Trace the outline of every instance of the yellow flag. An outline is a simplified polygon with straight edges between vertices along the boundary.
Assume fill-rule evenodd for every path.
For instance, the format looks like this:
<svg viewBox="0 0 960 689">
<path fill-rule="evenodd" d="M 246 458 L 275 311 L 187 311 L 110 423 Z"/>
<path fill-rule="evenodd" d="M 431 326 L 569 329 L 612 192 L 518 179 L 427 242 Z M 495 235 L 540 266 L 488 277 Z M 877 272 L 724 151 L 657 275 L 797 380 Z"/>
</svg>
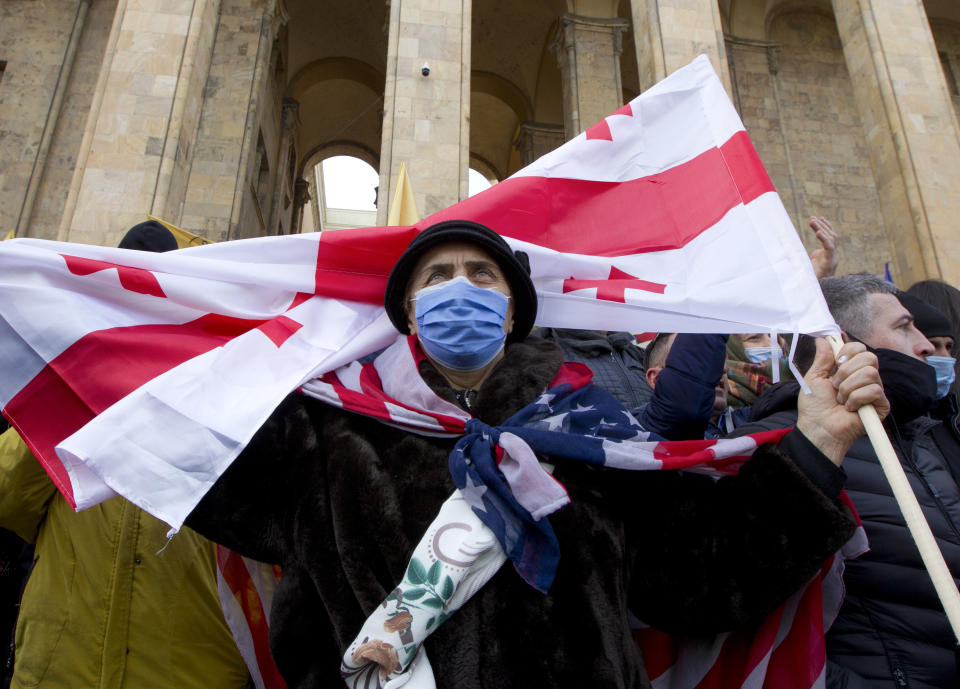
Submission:
<svg viewBox="0 0 960 689">
<path fill-rule="evenodd" d="M 184 230 L 161 219 L 153 216 L 147 215 L 147 219 L 155 221 L 167 228 L 174 236 L 178 244 L 178 248 L 185 248 L 193 246 L 197 246 L 214 243 L 203 237 Z"/>
<path fill-rule="evenodd" d="M 393 226 L 400 225 L 413 225 L 420 219 L 413 193 L 412 186 L 405 168 L 405 163 L 401 162 L 395 190 L 389 211 L 387 225 Z"/>
<path fill-rule="evenodd" d="M 14 230 L 10 230 L 5 237 L 1 240 L 0 241 L 5 241 L 11 239 L 13 239 L 15 236 Z"/>
</svg>

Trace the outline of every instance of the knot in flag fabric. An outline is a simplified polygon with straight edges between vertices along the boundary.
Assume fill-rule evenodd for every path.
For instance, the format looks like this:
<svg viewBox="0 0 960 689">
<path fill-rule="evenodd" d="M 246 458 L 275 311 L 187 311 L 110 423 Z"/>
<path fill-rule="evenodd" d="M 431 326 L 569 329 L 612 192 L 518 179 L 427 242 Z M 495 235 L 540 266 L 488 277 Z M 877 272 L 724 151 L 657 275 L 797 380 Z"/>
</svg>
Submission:
<svg viewBox="0 0 960 689">
<path fill-rule="evenodd" d="M 465 434 L 457 443 L 449 459 L 450 471 L 456 485 L 481 521 L 495 533 L 500 544 L 522 578 L 537 589 L 546 593 L 554 577 L 560 554 L 560 546 L 546 516 L 569 502 L 566 492 L 541 466 L 538 457 L 585 462 L 599 466 L 606 465 L 606 448 L 627 441 L 646 442 L 652 439 L 614 397 L 600 388 L 588 385 L 592 375 L 585 365 L 567 362 L 553 385 L 533 404 L 526 407 L 496 428 L 473 418 L 465 424 Z M 640 455 L 632 458 L 632 469 L 659 469 Z M 617 456 L 631 452 L 619 450 Z"/>
</svg>

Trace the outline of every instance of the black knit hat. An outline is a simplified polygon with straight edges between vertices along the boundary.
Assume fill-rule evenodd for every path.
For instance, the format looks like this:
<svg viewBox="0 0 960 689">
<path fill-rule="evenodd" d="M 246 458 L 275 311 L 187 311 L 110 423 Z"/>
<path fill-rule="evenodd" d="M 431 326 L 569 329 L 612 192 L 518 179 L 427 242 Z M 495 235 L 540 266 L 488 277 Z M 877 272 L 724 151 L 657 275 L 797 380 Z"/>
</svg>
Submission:
<svg viewBox="0 0 960 689">
<path fill-rule="evenodd" d="M 178 249 L 177 241 L 169 229 L 155 221 L 149 220 L 133 226 L 123 237 L 118 246 L 120 248 L 154 252 L 165 252 Z"/>
<path fill-rule="evenodd" d="M 514 326 L 507 338 L 507 343 L 521 341 L 526 338 L 533 326 L 537 311 L 537 297 L 530 275 L 529 259 L 526 253 L 521 251 L 514 252 L 502 237 L 486 226 L 467 220 L 448 220 L 433 225 L 420 232 L 412 241 L 393 267 L 386 286 L 384 302 L 387 313 L 394 326 L 403 334 L 409 334 L 409 330 L 405 305 L 407 287 L 417 262 L 427 251 L 440 244 L 450 242 L 466 242 L 478 246 L 491 256 L 503 272 L 511 289 L 514 306 Z"/>
<path fill-rule="evenodd" d="M 911 314 L 914 318 L 914 323 L 918 329 L 926 337 L 955 337 L 954 330 L 948 318 L 933 306 L 913 295 L 899 290 L 896 295 L 901 303 Z"/>
</svg>

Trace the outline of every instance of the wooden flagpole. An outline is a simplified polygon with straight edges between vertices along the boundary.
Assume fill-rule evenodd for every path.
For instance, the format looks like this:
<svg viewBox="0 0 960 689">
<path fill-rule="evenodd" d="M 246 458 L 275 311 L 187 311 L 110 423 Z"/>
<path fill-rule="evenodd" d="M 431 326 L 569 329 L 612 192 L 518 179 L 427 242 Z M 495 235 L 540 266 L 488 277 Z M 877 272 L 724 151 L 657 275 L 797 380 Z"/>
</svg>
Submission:
<svg viewBox="0 0 960 689">
<path fill-rule="evenodd" d="M 922 513 L 920 506 L 880 419 L 873 405 L 864 405 L 858 412 L 897 502 L 942 604 L 955 636 L 960 643 L 960 594 L 931 530 Z M 836 336 L 828 336 L 827 338 L 836 356 L 843 342 Z"/>
</svg>

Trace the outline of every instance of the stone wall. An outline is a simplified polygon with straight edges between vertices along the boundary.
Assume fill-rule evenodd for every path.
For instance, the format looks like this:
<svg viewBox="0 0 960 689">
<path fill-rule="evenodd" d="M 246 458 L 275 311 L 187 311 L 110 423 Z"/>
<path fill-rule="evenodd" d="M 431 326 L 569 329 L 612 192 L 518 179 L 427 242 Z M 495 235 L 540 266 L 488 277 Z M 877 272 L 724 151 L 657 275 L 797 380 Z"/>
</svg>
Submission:
<svg viewBox="0 0 960 689">
<path fill-rule="evenodd" d="M 208 77 L 203 92 L 203 104 L 180 222 L 184 227 L 213 241 L 222 241 L 231 237 L 231 225 L 236 197 L 244 193 L 244 186 L 237 178 L 246 159 L 243 154 L 252 147 L 255 154 L 257 132 L 255 127 L 249 142 L 248 111 L 258 51 L 261 47 L 262 2 L 258 0 L 223 0 L 213 45 L 213 53 Z M 268 42 L 262 49 L 270 50 Z"/>
<path fill-rule="evenodd" d="M 53 0 L 43 3 L 26 0 L 8 0 L 0 4 L 0 59 L 8 63 L 0 85 L 0 227 L 3 235 L 17 227 L 57 83 L 61 75 L 66 50 L 77 14 L 77 0 Z M 92 98 L 116 4 L 114 0 L 93 3 L 87 15 L 79 41 L 70 79 L 67 83 L 57 123 L 35 199 L 31 222 L 20 235 L 55 239 L 65 199 L 70 185 L 77 152 Z"/>
<path fill-rule="evenodd" d="M 890 260 L 890 251 L 864 136 L 836 27 L 832 16 L 815 11 L 796 10 L 775 16 L 769 27 L 769 47 L 761 42 L 730 42 L 736 97 L 746 126 L 806 246 L 811 250 L 819 245 L 807 226 L 809 215 L 826 216 L 840 233 L 841 272 L 858 270 L 883 271 L 884 263 Z"/>
<path fill-rule="evenodd" d="M 183 98 L 183 103 L 175 103 L 176 115 L 181 119 L 171 124 L 175 129 L 175 136 L 165 142 L 163 176 L 168 176 L 166 195 L 154 200 L 153 214 L 176 224 L 180 223 L 195 147 L 213 52 L 213 46 L 217 31 L 220 2 L 211 2 L 204 5 L 201 13 L 194 16 L 194 23 L 191 27 L 186 52 L 191 64 L 186 65 L 180 72 L 186 76 L 185 80 L 177 85 L 178 99 Z"/>
</svg>

